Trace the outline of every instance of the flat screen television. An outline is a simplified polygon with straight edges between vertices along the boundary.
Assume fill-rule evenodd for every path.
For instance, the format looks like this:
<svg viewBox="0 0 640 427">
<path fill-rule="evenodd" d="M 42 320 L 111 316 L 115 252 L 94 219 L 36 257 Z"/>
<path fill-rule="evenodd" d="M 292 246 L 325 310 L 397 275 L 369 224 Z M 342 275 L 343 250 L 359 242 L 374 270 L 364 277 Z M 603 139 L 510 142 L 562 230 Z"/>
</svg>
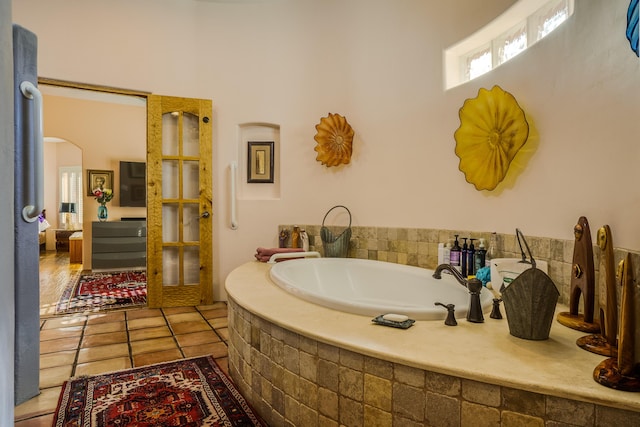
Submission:
<svg viewBox="0 0 640 427">
<path fill-rule="evenodd" d="M 136 162 L 120 161 L 120 206 L 127 207 L 146 207 L 146 166 L 145 162 Z"/>
</svg>

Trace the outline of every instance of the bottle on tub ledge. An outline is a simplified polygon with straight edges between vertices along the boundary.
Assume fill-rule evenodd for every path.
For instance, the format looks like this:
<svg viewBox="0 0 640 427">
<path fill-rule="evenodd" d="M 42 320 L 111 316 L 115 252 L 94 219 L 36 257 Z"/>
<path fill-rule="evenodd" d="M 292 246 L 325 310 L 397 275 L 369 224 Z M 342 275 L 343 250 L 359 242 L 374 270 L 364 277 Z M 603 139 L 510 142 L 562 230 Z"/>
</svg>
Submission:
<svg viewBox="0 0 640 427">
<path fill-rule="evenodd" d="M 467 263 L 468 259 L 468 244 L 467 242 L 468 238 L 463 238 L 464 242 L 461 250 L 460 259 L 461 270 L 463 277 L 467 278 L 468 274 L 468 267 Z"/>
<path fill-rule="evenodd" d="M 475 254 L 476 252 L 474 244 L 474 240 L 478 240 L 474 238 L 469 238 L 470 242 L 467 253 L 467 276 L 471 276 L 475 275 L 476 271 L 475 264 Z"/>
<path fill-rule="evenodd" d="M 460 235 L 455 235 L 454 234 L 455 238 L 453 246 L 450 251 L 450 262 L 451 266 L 455 268 L 459 271 L 463 271 L 461 269 L 461 249 L 459 245 L 458 236 Z"/>
<path fill-rule="evenodd" d="M 490 239 L 489 246 L 485 254 L 485 266 L 490 267 L 491 267 L 491 260 L 495 258 L 498 258 L 497 251 L 497 234 L 496 232 L 492 232 Z"/>
<path fill-rule="evenodd" d="M 296 225 L 294 225 L 291 234 L 291 248 L 300 248 L 300 228 Z"/>
<path fill-rule="evenodd" d="M 301 229 L 300 232 L 300 236 L 301 246 L 304 252 L 308 252 L 309 250 L 309 238 L 307 233 L 305 229 Z"/>
<path fill-rule="evenodd" d="M 485 241 L 484 237 L 479 239 L 479 244 L 478 248 L 475 253 L 474 260 L 474 265 L 476 273 L 482 268 L 485 267 L 486 261 L 486 252 Z"/>
</svg>

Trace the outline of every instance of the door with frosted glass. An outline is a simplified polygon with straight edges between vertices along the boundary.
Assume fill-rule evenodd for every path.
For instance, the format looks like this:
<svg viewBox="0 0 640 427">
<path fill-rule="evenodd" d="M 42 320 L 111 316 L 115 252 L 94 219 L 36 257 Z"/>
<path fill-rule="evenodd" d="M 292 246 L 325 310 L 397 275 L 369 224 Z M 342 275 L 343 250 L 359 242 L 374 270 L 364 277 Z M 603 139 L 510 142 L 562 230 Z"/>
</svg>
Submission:
<svg viewBox="0 0 640 427">
<path fill-rule="evenodd" d="M 148 99 L 148 122 L 147 185 L 148 190 L 147 243 L 148 307 L 188 306 L 212 303 L 212 173 L 211 169 L 212 141 L 212 104 L 210 100 L 179 98 L 151 95 Z"/>
</svg>

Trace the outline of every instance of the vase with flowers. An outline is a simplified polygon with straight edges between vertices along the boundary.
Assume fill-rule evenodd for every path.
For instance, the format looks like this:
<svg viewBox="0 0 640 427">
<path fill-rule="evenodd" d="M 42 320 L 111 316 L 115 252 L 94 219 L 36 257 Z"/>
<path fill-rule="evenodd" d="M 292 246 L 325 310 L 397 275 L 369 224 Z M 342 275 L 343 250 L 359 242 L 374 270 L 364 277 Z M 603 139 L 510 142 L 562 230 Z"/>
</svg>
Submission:
<svg viewBox="0 0 640 427">
<path fill-rule="evenodd" d="M 100 222 L 105 222 L 108 218 L 108 212 L 107 208 L 106 203 L 112 200 L 113 196 L 113 191 L 110 189 L 104 189 L 99 187 L 93 190 L 93 195 L 96 201 L 99 203 L 97 215 Z"/>
</svg>

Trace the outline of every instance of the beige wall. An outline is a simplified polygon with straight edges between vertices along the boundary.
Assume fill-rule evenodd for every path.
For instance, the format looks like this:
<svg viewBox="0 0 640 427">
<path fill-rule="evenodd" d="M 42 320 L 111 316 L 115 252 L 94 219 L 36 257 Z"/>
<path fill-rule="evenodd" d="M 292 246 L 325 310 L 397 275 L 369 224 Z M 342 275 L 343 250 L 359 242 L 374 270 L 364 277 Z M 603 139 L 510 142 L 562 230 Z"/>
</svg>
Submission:
<svg viewBox="0 0 640 427">
<path fill-rule="evenodd" d="M 221 296 L 224 277 L 236 266 L 251 259 L 256 246 L 277 246 L 277 224 L 320 223 L 326 210 L 337 203 L 350 207 L 356 225 L 478 230 L 512 233 L 517 226 L 528 236 L 571 239 L 573 227 L 579 216 L 587 216 L 594 229 L 607 222 L 612 228 L 616 246 L 640 250 L 639 195 L 635 185 L 640 179 L 637 117 L 640 111 L 640 64 L 624 36 L 628 0 L 594 1 L 576 0 L 575 15 L 556 32 L 504 66 L 472 82 L 444 92 L 442 65 L 443 50 L 470 34 L 512 4 L 512 0 L 442 2 L 438 0 L 391 0 L 219 2 L 162 0 L 116 1 L 23 0 L 14 2 L 14 20 L 39 34 L 39 74 L 47 77 L 150 91 L 160 94 L 212 99 L 214 103 L 214 216 L 215 296 Z M 505 181 L 493 192 L 477 192 L 459 170 L 453 135 L 459 124 L 458 111 L 465 99 L 475 97 L 480 87 L 491 88 L 495 83 L 514 95 L 532 123 L 532 136 Z M 229 228 L 228 164 L 246 160 L 238 145 L 238 125 L 245 123 L 269 123 L 280 126 L 279 200 L 239 200 L 237 231 Z M 356 132 L 353 159 L 349 166 L 328 169 L 315 161 L 315 125 L 329 112 L 345 115 Z"/>
</svg>

